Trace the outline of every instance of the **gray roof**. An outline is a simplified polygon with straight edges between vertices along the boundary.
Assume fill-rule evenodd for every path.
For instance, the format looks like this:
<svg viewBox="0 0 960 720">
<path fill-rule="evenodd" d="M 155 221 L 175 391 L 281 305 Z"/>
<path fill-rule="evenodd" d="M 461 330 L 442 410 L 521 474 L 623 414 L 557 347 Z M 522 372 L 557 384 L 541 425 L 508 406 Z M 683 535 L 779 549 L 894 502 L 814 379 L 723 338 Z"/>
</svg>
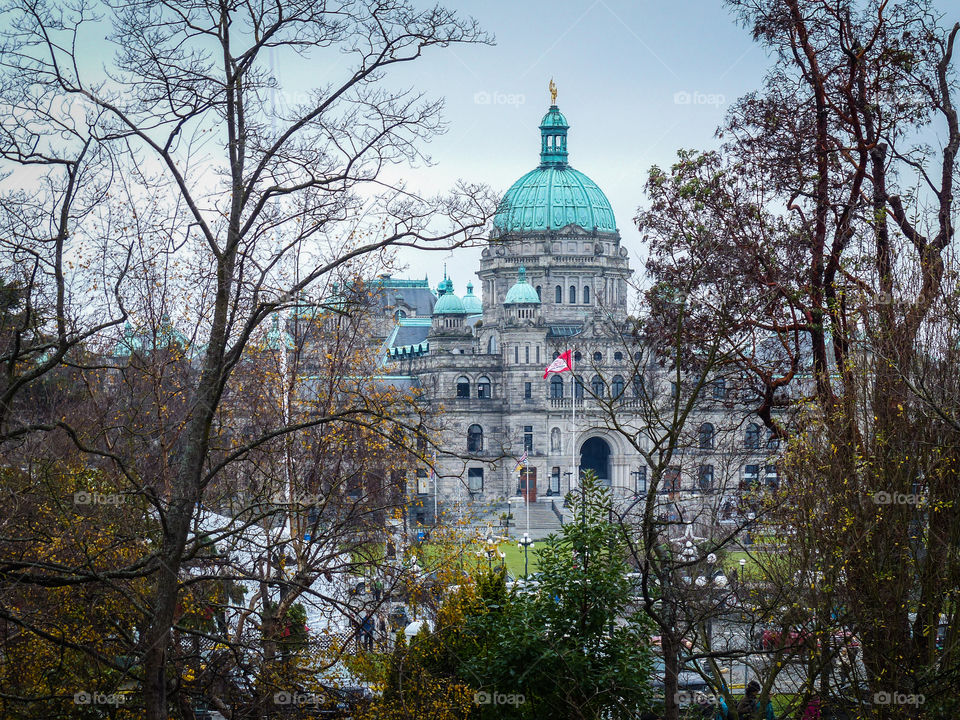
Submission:
<svg viewBox="0 0 960 720">
<path fill-rule="evenodd" d="M 395 347 L 418 344 L 426 340 L 431 328 L 429 325 L 407 325 L 402 321 L 394 334 L 391 335 L 389 347 Z"/>
<path fill-rule="evenodd" d="M 431 317 L 437 298 L 429 288 L 421 287 L 385 287 L 379 291 L 383 309 L 394 308 L 402 303 L 413 309 L 418 317 Z"/>
<path fill-rule="evenodd" d="M 420 384 L 418 378 L 410 376 L 396 376 L 388 375 L 386 376 L 378 376 L 374 379 L 378 387 L 386 388 L 391 387 L 398 390 L 407 390 L 419 388 Z"/>
</svg>

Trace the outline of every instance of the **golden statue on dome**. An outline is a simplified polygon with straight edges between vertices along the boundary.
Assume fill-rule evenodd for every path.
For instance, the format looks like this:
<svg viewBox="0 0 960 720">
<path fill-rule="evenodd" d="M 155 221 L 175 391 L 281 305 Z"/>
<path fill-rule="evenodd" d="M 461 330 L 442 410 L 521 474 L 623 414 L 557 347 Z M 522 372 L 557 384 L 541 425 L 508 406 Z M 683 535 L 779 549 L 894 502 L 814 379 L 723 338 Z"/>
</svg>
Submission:
<svg viewBox="0 0 960 720">
<path fill-rule="evenodd" d="M 548 85 L 551 96 L 551 104 L 554 105 L 556 104 L 557 91 L 557 87 L 554 82 L 552 77 Z"/>
</svg>

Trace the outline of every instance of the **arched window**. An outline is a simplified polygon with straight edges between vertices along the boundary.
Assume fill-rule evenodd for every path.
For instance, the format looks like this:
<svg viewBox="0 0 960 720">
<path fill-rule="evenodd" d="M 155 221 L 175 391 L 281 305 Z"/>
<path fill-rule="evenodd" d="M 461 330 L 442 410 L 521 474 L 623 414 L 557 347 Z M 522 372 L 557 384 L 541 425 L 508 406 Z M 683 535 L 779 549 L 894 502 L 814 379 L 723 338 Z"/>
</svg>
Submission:
<svg viewBox="0 0 960 720">
<path fill-rule="evenodd" d="M 470 380 L 465 376 L 460 376 L 456 382 L 456 397 L 461 398 L 470 398 Z"/>
<path fill-rule="evenodd" d="M 714 449 L 714 435 L 715 431 L 712 423 L 707 422 L 700 425 L 699 430 L 699 445 L 700 449 Z"/>
<path fill-rule="evenodd" d="M 551 377 L 550 386 L 550 397 L 554 399 L 562 399 L 564 394 L 564 381 L 559 375 L 555 374 Z"/>
<path fill-rule="evenodd" d="M 482 427 L 476 424 L 469 426 L 467 433 L 467 452 L 482 452 L 483 448 L 483 432 Z"/>
<path fill-rule="evenodd" d="M 623 395 L 625 385 L 623 377 L 617 374 L 612 380 L 612 395 L 614 398 L 618 398 Z"/>
<path fill-rule="evenodd" d="M 477 386 L 477 397 L 481 399 L 488 399 L 492 397 L 491 388 L 491 384 L 489 378 L 485 376 L 483 376 L 478 379 Z"/>
<path fill-rule="evenodd" d="M 562 287 L 558 284 L 555 288 L 555 303 L 560 304 L 562 303 Z"/>
<path fill-rule="evenodd" d="M 601 363 L 603 359 L 603 355 L 602 352 L 597 351 L 593 353 L 593 359 L 594 363 Z"/>
<path fill-rule="evenodd" d="M 542 287 L 538 285 L 537 287 L 536 285 L 536 291 L 538 298 L 542 303 Z"/>
<path fill-rule="evenodd" d="M 398 321 L 402 319 L 406 318 L 406 313 L 405 311 L 401 309 L 397 309 L 396 314 L 396 318 Z"/>
<path fill-rule="evenodd" d="M 569 304 L 576 304 L 577 289 L 575 285 L 571 285 L 569 288 Z"/>
<path fill-rule="evenodd" d="M 780 444 L 780 440 L 775 434 L 772 430 L 769 430 L 767 438 L 767 448 L 771 450 L 775 450 L 779 448 Z"/>
<path fill-rule="evenodd" d="M 498 347 L 498 343 L 496 335 L 491 335 L 488 340 L 487 349 L 489 354 L 496 354 L 499 352 Z"/>
<path fill-rule="evenodd" d="M 618 351 L 614 353 L 614 358 L 615 362 L 619 362 L 618 363 L 623 361 L 623 353 L 619 351 Z"/>
<path fill-rule="evenodd" d="M 745 438 L 745 447 L 749 449 L 759 449 L 760 445 L 760 427 L 755 423 L 749 423 L 746 429 Z"/>
<path fill-rule="evenodd" d="M 632 381 L 632 385 L 633 395 L 635 398 L 639 398 L 643 396 L 644 386 L 643 376 L 638 373 L 633 376 Z"/>
<path fill-rule="evenodd" d="M 551 428 L 550 441 L 551 453 L 562 453 L 561 430 L 557 427 Z"/>
<path fill-rule="evenodd" d="M 575 380 L 574 391 L 576 399 L 582 399 L 584 396 L 584 385 L 582 376 L 576 375 Z"/>
<path fill-rule="evenodd" d="M 603 397 L 605 394 L 605 384 L 602 378 L 598 375 L 594 375 L 591 381 L 591 387 L 593 394 L 599 397 Z"/>
<path fill-rule="evenodd" d="M 580 351 L 578 351 L 574 353 L 574 361 L 577 363 L 581 362 L 582 358 L 582 355 Z"/>
<path fill-rule="evenodd" d="M 590 286 L 584 286 L 583 291 L 583 304 L 590 304 Z"/>
</svg>

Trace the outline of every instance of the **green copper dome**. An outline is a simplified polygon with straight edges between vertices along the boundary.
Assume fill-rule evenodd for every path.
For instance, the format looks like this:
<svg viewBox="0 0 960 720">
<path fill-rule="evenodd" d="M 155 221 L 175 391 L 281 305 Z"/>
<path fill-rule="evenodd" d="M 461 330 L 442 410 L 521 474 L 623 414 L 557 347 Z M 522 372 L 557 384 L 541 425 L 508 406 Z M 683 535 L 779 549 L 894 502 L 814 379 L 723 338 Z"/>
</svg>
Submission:
<svg viewBox="0 0 960 720">
<path fill-rule="evenodd" d="M 466 295 L 462 297 L 462 303 L 467 314 L 478 314 L 482 313 L 482 303 L 480 298 L 473 294 L 473 283 L 468 283 L 466 287 L 467 291 Z"/>
<path fill-rule="evenodd" d="M 143 339 L 137 336 L 131 323 L 127 321 L 124 326 L 124 331 L 123 336 L 114 349 L 112 355 L 117 358 L 124 358 L 128 357 L 132 354 L 142 352 L 143 348 Z"/>
<path fill-rule="evenodd" d="M 518 281 L 509 289 L 504 300 L 504 304 L 540 304 L 540 299 L 534 287 L 527 282 L 525 268 L 521 266 L 518 272 Z"/>
<path fill-rule="evenodd" d="M 616 232 L 616 222 L 610 202 L 597 185 L 587 176 L 567 164 L 567 121 L 556 105 L 552 105 L 541 122 L 541 162 L 539 166 L 516 181 L 505 194 L 497 210 L 493 225 L 502 233 L 519 233 L 560 229 L 572 223 L 589 231 Z"/>
<path fill-rule="evenodd" d="M 446 278 L 438 288 L 440 295 L 433 309 L 433 315 L 467 314 L 463 302 L 454 294 L 452 280 Z"/>
<path fill-rule="evenodd" d="M 271 327 L 266 334 L 266 345 L 271 350 L 280 350 L 284 349 L 289 350 L 293 349 L 295 345 L 294 339 L 290 333 L 281 330 L 278 313 L 272 313 Z"/>
</svg>

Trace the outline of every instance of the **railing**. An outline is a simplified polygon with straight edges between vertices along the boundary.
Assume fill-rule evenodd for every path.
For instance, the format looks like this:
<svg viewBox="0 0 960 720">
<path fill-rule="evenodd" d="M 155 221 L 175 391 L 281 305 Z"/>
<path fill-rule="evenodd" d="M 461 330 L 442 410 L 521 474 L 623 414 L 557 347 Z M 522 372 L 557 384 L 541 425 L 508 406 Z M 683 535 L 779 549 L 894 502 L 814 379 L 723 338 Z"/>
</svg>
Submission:
<svg viewBox="0 0 960 720">
<path fill-rule="evenodd" d="M 637 398 L 626 398 L 622 397 L 614 400 L 608 397 L 604 398 L 596 398 L 589 396 L 585 398 L 577 398 L 576 403 L 578 409 L 584 407 L 586 401 L 592 408 L 602 404 L 607 405 L 611 403 L 617 407 L 641 407 L 642 403 L 641 399 Z M 572 399 L 568 397 L 564 398 L 549 398 L 551 409 L 571 409 Z"/>
</svg>

